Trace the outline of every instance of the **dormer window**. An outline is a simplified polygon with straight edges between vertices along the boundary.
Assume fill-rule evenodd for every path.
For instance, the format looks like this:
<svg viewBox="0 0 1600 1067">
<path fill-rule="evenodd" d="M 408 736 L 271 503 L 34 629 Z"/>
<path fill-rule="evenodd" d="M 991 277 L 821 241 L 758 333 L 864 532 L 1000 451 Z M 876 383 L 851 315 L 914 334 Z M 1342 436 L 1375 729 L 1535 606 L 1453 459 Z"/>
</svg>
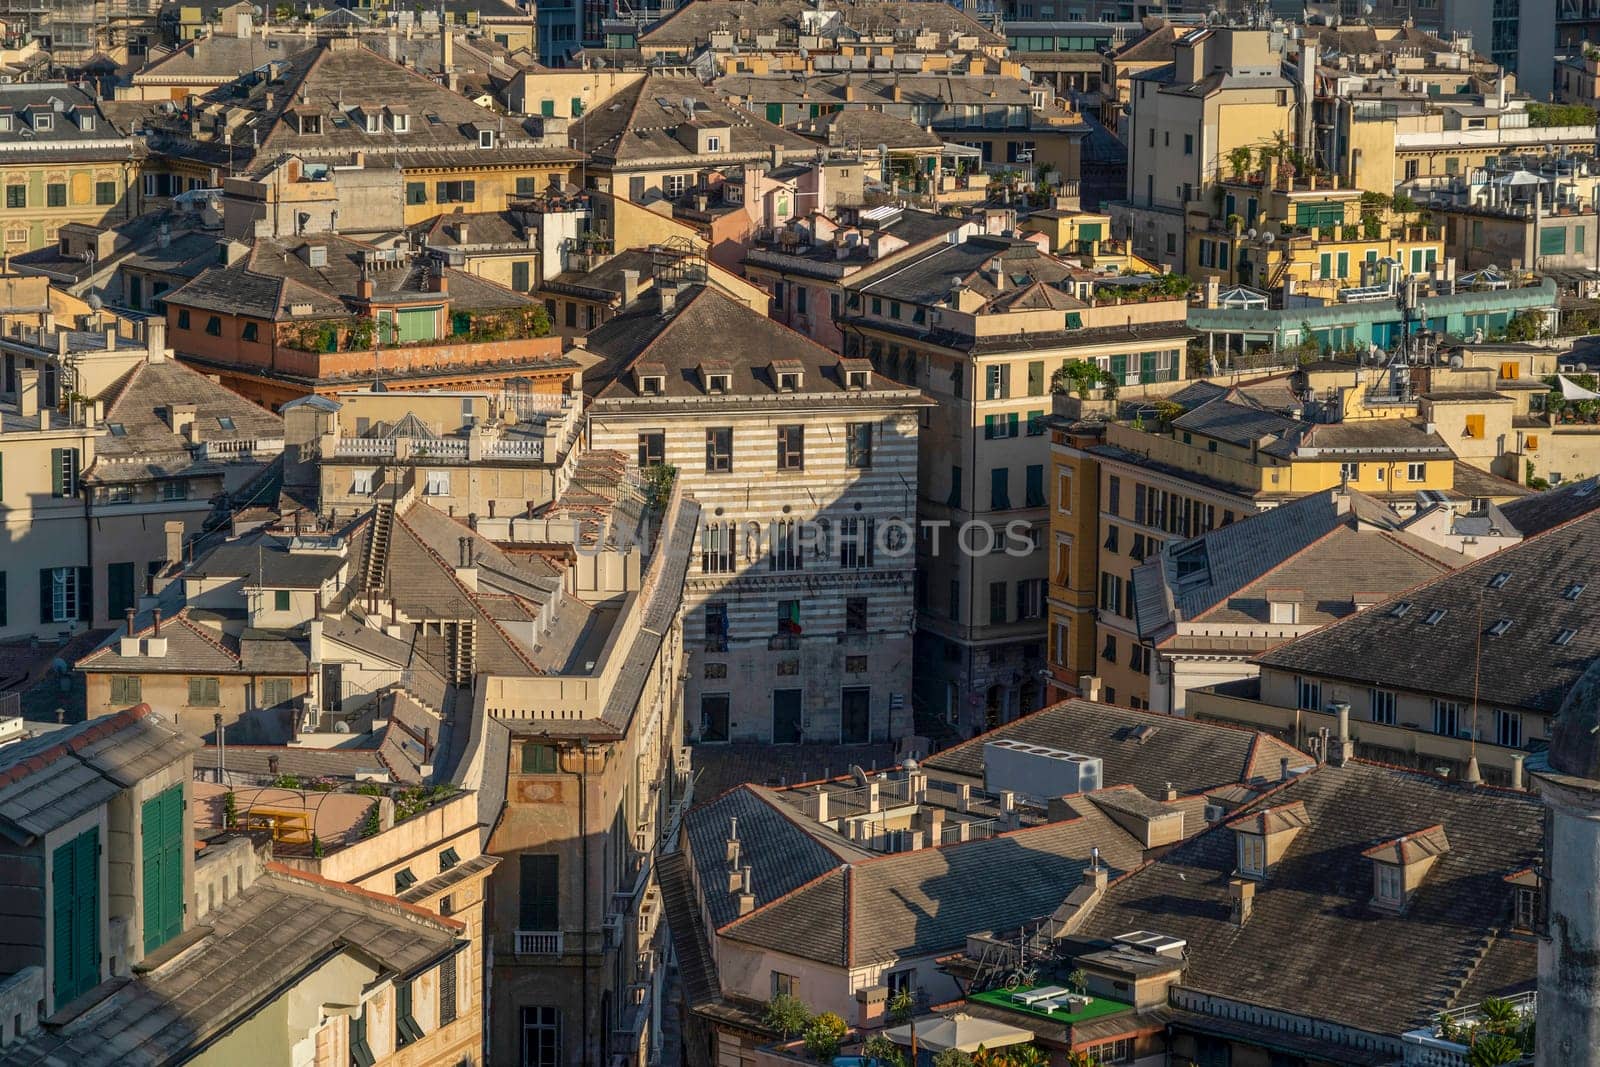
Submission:
<svg viewBox="0 0 1600 1067">
<path fill-rule="evenodd" d="M 1404 902 L 1404 881 L 1402 868 L 1389 864 L 1375 864 L 1375 897 L 1379 903 L 1398 909 Z"/>
<path fill-rule="evenodd" d="M 8 113 L 4 114 L 0 114 L 0 132 L 8 133 L 13 131 L 12 119 L 12 115 Z"/>
<path fill-rule="evenodd" d="M 492 149 L 494 146 L 494 131 L 490 130 L 479 130 L 478 136 L 480 149 Z"/>
<path fill-rule="evenodd" d="M 322 131 L 322 115 L 313 113 L 299 113 L 299 133 L 319 135 Z"/>
<path fill-rule="evenodd" d="M 1237 855 L 1237 867 L 1240 874 L 1251 877 L 1264 878 L 1266 874 L 1266 842 L 1264 836 L 1248 833 L 1237 833 L 1236 837 Z"/>
<path fill-rule="evenodd" d="M 658 396 L 664 393 L 665 377 L 660 375 L 639 375 L 639 390 L 642 395 L 651 396 Z"/>
<path fill-rule="evenodd" d="M 86 132 L 93 132 L 95 129 L 95 115 L 85 110 L 78 111 L 78 125 L 81 131 Z"/>
<path fill-rule="evenodd" d="M 728 393 L 731 389 L 731 375 L 724 373 L 712 373 L 707 375 L 707 392 L 714 394 Z"/>
<path fill-rule="evenodd" d="M 410 118 L 409 114 L 401 113 L 391 113 L 391 126 L 394 132 L 399 133 L 404 133 L 409 131 L 410 125 Z"/>
<path fill-rule="evenodd" d="M 778 387 L 781 392 L 794 392 L 800 388 L 801 376 L 800 372 L 780 372 L 778 376 Z"/>
<path fill-rule="evenodd" d="M 1451 849 L 1442 824 L 1435 825 L 1382 842 L 1365 850 L 1362 854 L 1373 862 L 1373 904 L 1378 908 L 1395 911 L 1403 909 L 1437 859 Z"/>
<path fill-rule="evenodd" d="M 1299 833 L 1310 826 L 1309 815 L 1303 802 L 1295 801 L 1242 816 L 1228 824 L 1235 834 L 1237 872 L 1240 877 L 1265 880 Z"/>
<path fill-rule="evenodd" d="M 375 113 L 368 113 L 363 115 L 365 131 L 372 134 L 376 134 L 382 132 L 382 115 Z"/>
<path fill-rule="evenodd" d="M 53 129 L 53 114 L 49 112 L 35 112 L 33 116 L 33 125 L 36 130 L 43 131 L 47 131 Z"/>
<path fill-rule="evenodd" d="M 847 388 L 852 389 L 866 389 L 870 380 L 870 372 L 854 370 L 847 372 Z"/>
</svg>

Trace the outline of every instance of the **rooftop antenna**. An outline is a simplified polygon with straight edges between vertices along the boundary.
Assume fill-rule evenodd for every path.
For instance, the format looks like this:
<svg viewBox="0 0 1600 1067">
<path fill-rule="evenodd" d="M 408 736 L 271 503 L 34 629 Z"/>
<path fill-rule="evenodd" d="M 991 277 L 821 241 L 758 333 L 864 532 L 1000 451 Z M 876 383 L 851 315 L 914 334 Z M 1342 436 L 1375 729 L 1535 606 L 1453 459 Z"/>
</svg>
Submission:
<svg viewBox="0 0 1600 1067">
<path fill-rule="evenodd" d="M 1476 743 L 1478 732 L 1479 702 L 1479 685 L 1481 666 L 1481 653 L 1483 630 L 1483 607 L 1484 593 L 1480 586 L 1478 600 L 1477 632 L 1475 642 L 1473 696 L 1469 758 L 1462 780 L 1473 785 L 1481 784 L 1482 778 L 1476 755 Z"/>
</svg>

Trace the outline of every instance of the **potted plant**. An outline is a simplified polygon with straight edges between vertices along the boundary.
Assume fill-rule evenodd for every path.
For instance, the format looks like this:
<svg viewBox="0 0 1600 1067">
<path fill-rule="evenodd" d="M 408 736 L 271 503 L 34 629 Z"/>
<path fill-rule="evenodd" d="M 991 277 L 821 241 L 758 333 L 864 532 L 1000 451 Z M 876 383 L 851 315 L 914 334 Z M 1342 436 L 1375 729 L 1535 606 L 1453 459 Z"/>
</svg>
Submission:
<svg viewBox="0 0 1600 1067">
<path fill-rule="evenodd" d="M 768 1003 L 763 1014 L 762 1021 L 764 1025 L 786 1039 L 803 1033 L 811 1022 L 811 1013 L 804 1003 L 796 997 L 786 994 L 777 994 Z"/>
<path fill-rule="evenodd" d="M 849 1027 L 840 1016 L 832 1012 L 824 1012 L 812 1018 L 805 1029 L 803 1037 L 805 1047 L 808 1054 L 818 1061 L 827 1061 L 837 1054 Z"/>
</svg>

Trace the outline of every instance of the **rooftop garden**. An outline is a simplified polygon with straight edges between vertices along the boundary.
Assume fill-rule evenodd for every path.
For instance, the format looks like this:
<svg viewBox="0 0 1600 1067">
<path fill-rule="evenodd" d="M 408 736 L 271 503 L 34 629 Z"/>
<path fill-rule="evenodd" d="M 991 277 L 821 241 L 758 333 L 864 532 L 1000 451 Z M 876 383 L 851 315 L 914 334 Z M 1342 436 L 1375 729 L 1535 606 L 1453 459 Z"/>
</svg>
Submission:
<svg viewBox="0 0 1600 1067">
<path fill-rule="evenodd" d="M 1037 987 L 1022 987 L 1015 990 L 1002 988 L 969 995 L 969 999 L 976 1002 L 1064 1024 L 1082 1023 L 1089 1020 L 1132 1010 L 1132 1005 L 1121 1001 L 1099 996 L 1088 998 L 1088 1003 L 1073 1011 L 1063 1007 L 1041 1008 L 1021 1003 L 1015 998 Z"/>
<path fill-rule="evenodd" d="M 1576 104 L 1559 104 L 1531 102 L 1526 107 L 1530 127 L 1584 126 L 1595 127 L 1597 119 L 1596 109 L 1586 105 Z"/>
<path fill-rule="evenodd" d="M 1436 1017 L 1429 1036 L 1464 1049 L 1469 1067 L 1498 1067 L 1527 1060 L 1534 1054 L 1536 1025 L 1531 997 L 1505 999 L 1490 997 L 1475 1006 L 1443 1013 Z"/>
<path fill-rule="evenodd" d="M 432 346 L 445 343 L 481 343 L 548 336 L 552 328 L 548 314 L 541 304 L 524 308 L 477 311 L 463 310 L 451 312 L 447 333 L 442 336 L 405 340 L 399 338 L 399 329 L 392 320 L 361 316 L 319 320 L 290 326 L 280 337 L 285 346 L 308 352 L 323 353 L 369 351 L 380 347 L 395 348 Z"/>
</svg>

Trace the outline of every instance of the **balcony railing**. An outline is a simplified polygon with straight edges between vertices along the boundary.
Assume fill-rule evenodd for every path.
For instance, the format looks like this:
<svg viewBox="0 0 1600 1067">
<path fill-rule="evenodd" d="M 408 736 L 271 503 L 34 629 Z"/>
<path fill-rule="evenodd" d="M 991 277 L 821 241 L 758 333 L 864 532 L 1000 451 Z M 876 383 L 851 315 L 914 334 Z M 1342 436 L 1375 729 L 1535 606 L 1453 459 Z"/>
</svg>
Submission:
<svg viewBox="0 0 1600 1067">
<path fill-rule="evenodd" d="M 563 933 L 559 931 L 536 931 L 516 930 L 514 936 L 514 950 L 517 955 L 530 955 L 561 956 L 563 949 Z"/>
<path fill-rule="evenodd" d="M 519 438 L 498 440 L 486 447 L 484 454 L 487 459 L 528 459 L 540 461 L 544 458 L 544 442 L 540 439 Z"/>
<path fill-rule="evenodd" d="M 334 455 L 344 456 L 392 457 L 396 452 L 395 439 L 383 438 L 353 438 L 341 437 L 338 441 Z"/>
<path fill-rule="evenodd" d="M 263 439 L 225 440 L 203 442 L 199 447 L 199 459 L 236 459 L 259 454 L 267 454 L 276 455 L 284 450 L 284 438 L 265 438 Z"/>
</svg>

